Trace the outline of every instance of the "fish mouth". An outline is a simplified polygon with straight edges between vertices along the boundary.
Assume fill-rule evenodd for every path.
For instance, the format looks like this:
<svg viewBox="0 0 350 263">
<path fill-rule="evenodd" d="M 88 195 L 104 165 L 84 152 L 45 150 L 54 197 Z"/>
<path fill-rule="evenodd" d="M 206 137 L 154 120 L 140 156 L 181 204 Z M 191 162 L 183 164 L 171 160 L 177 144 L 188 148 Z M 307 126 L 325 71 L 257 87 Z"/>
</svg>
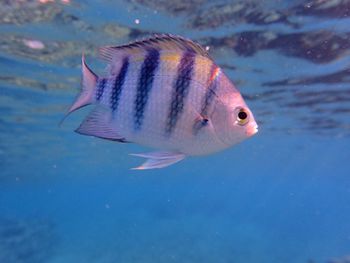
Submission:
<svg viewBox="0 0 350 263">
<path fill-rule="evenodd" d="M 256 124 L 254 125 L 252 125 L 247 128 L 246 133 L 247 136 L 250 137 L 257 133 L 258 131 L 258 125 Z"/>
</svg>

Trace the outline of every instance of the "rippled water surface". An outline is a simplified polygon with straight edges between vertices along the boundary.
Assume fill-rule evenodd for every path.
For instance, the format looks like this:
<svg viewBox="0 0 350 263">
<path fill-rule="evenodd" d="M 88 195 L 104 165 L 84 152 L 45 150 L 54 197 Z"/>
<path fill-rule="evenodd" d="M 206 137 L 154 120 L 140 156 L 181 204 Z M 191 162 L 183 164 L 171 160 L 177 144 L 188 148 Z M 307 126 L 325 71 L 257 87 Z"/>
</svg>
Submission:
<svg viewBox="0 0 350 263">
<path fill-rule="evenodd" d="M 201 263 L 350 263 L 350 0 L 275 1 L 271 0 L 227 1 L 103 0 L 0 0 L 0 262 L 13 263 L 111 262 L 126 263 L 152 262 Z M 145 151 L 140 145 L 114 143 L 79 135 L 73 132 L 89 109 L 82 110 L 69 117 L 61 128 L 58 124 L 79 89 L 81 54 L 85 53 L 89 65 L 98 73 L 103 73 L 105 65 L 97 56 L 97 48 L 104 45 L 117 45 L 149 36 L 153 33 L 173 33 L 190 38 L 209 48 L 211 55 L 241 91 L 259 124 L 258 135 L 226 151 L 213 155 L 188 159 L 166 169 L 137 172 L 128 169 L 139 164 L 139 159 L 131 157 L 128 153 Z"/>
</svg>

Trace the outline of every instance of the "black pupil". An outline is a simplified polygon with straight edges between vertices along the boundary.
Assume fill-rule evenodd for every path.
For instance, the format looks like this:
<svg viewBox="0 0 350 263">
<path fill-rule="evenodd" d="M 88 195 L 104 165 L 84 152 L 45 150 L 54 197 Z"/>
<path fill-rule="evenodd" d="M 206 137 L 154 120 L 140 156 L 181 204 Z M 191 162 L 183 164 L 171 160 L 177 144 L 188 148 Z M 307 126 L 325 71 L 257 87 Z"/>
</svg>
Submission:
<svg viewBox="0 0 350 263">
<path fill-rule="evenodd" d="M 244 120 L 247 118 L 247 113 L 243 111 L 240 111 L 238 114 L 239 119 Z"/>
</svg>

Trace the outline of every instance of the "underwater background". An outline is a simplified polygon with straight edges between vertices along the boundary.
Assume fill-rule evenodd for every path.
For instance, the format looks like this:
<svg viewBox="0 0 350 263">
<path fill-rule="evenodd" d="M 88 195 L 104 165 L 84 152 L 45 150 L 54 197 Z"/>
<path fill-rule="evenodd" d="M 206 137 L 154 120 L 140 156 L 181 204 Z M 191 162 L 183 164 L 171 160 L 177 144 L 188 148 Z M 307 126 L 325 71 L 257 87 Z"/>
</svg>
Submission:
<svg viewBox="0 0 350 263">
<path fill-rule="evenodd" d="M 350 259 L 350 0 L 277 1 L 271 0 L 224 1 L 108 0 L 0 0 L 0 263 L 61 263 L 65 262 L 132 263 L 146 262 L 205 263 L 347 263 Z M 57 126 L 80 88 L 80 64 L 83 51 L 88 63 L 97 73 L 103 72 L 105 65 L 97 56 L 98 46 L 117 45 L 149 36 L 153 33 L 170 33 L 185 36 L 210 48 L 210 54 L 240 90 L 259 124 L 259 133 L 250 139 L 223 152 L 203 157 L 189 158 L 169 168 L 146 171 L 132 171 L 142 161 L 127 154 L 148 150 L 133 144 L 120 144 L 73 133 L 89 109 L 82 110 L 69 117 L 62 126 Z"/>
</svg>

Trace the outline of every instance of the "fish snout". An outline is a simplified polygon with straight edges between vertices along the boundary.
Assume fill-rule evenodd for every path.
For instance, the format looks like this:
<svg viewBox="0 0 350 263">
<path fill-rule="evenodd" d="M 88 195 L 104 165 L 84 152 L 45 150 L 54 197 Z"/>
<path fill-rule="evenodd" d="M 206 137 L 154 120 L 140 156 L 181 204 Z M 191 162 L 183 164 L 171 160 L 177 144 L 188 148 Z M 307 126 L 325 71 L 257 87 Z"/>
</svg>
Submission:
<svg viewBox="0 0 350 263">
<path fill-rule="evenodd" d="M 257 133 L 258 131 L 258 125 L 256 123 L 252 123 L 254 124 L 249 125 L 246 130 L 246 134 L 249 138 L 250 137 Z"/>
</svg>

